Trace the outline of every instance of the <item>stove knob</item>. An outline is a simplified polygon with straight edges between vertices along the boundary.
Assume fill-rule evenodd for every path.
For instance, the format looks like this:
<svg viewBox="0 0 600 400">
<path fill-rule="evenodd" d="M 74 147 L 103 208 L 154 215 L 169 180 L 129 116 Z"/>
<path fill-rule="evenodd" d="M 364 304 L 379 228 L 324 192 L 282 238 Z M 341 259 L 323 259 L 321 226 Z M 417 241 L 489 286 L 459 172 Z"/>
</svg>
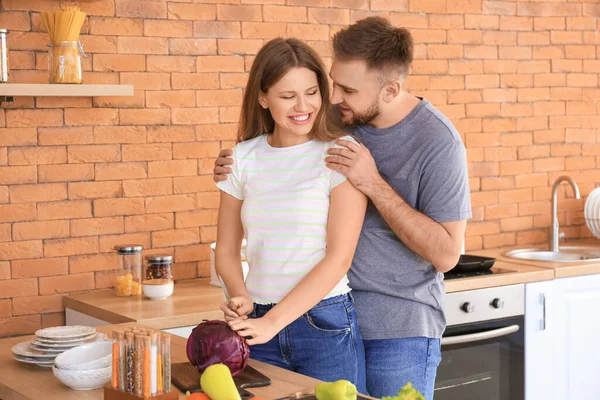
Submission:
<svg viewBox="0 0 600 400">
<path fill-rule="evenodd" d="M 469 302 L 466 302 L 461 305 L 461 310 L 465 312 L 466 313 L 473 313 L 474 311 L 474 306 L 473 304 Z"/>
<path fill-rule="evenodd" d="M 495 298 L 492 302 L 491 304 L 493 308 L 498 309 L 500 309 L 504 307 L 504 300 L 500 298 Z"/>
</svg>

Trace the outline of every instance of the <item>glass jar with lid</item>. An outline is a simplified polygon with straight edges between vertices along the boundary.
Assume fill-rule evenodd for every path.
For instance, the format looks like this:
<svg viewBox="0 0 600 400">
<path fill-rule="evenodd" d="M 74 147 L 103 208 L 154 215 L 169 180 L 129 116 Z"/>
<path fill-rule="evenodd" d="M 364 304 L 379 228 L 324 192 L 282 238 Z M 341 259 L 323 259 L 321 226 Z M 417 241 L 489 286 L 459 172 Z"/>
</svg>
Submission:
<svg viewBox="0 0 600 400">
<path fill-rule="evenodd" d="M 151 280 L 162 279 L 166 281 L 173 281 L 172 270 L 172 259 L 174 258 L 170 255 L 149 255 L 145 257 L 147 263 L 146 270 L 146 280 Z"/>
<path fill-rule="evenodd" d="M 0 83 L 8 82 L 8 71 L 9 67 L 8 64 L 8 52 L 7 41 L 8 29 L 0 29 Z"/>
<path fill-rule="evenodd" d="M 174 286 L 172 271 L 172 261 L 173 257 L 169 255 L 149 255 L 145 257 L 147 263 L 145 279 L 142 286 L 144 295 L 152 300 L 158 300 L 165 299 L 173 294 Z"/>
<path fill-rule="evenodd" d="M 141 295 L 142 291 L 142 254 L 143 246 L 136 244 L 128 244 L 124 245 L 117 245 L 114 247 L 121 259 L 122 267 L 120 273 L 116 276 L 115 285 L 115 292 L 117 296 L 132 296 Z"/>
</svg>

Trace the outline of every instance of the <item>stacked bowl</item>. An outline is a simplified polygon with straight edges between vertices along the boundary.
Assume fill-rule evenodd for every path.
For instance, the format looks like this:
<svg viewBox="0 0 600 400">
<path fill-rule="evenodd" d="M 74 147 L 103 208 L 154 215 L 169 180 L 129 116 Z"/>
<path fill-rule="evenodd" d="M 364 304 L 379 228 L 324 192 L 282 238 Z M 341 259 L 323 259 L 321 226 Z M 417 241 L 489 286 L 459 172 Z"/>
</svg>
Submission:
<svg viewBox="0 0 600 400">
<path fill-rule="evenodd" d="M 52 368 L 55 377 L 62 383 L 74 390 L 91 390 L 100 388 L 111 380 L 112 372 L 112 341 L 100 341 L 78 346 L 64 352 L 57 357 Z"/>
</svg>

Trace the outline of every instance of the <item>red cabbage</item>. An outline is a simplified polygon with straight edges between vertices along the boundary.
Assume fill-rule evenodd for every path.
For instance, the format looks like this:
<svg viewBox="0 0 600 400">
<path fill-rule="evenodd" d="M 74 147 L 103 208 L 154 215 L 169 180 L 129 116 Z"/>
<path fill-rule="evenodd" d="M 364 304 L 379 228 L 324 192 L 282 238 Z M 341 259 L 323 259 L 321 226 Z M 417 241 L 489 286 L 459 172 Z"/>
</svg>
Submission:
<svg viewBox="0 0 600 400">
<path fill-rule="evenodd" d="M 201 374 L 209 366 L 213 364 L 222 363 L 228 366 L 233 377 L 242 371 L 248 362 L 250 352 L 249 348 L 244 339 L 232 330 L 225 321 L 213 320 L 204 322 L 195 327 L 187 340 L 186 351 L 189 360 L 198 370 Z"/>
</svg>

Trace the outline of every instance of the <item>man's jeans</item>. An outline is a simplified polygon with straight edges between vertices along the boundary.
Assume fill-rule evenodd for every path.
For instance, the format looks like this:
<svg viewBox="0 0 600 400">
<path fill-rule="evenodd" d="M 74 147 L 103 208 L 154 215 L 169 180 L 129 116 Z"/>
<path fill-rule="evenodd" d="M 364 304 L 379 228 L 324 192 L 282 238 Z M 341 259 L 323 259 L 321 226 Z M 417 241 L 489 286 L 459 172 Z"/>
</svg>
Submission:
<svg viewBox="0 0 600 400">
<path fill-rule="evenodd" d="M 434 386 L 437 368 L 441 360 L 440 340 L 421 337 L 412 338 L 377 340 L 364 340 L 367 369 L 367 386 L 368 392 L 372 397 L 394 396 L 409 382 L 424 395 L 427 400 L 433 400 Z"/>
<path fill-rule="evenodd" d="M 359 334 L 353 300 L 351 294 L 346 294 L 326 299 L 321 301 L 305 314 L 293 322 L 267 343 L 250 346 L 250 357 L 263 362 L 293 371 L 325 381 L 333 381 L 345 379 L 355 384 L 360 392 L 366 393 L 364 348 Z M 274 305 L 254 304 L 254 311 L 248 316 L 252 318 L 259 318 L 265 315 Z"/>
</svg>

